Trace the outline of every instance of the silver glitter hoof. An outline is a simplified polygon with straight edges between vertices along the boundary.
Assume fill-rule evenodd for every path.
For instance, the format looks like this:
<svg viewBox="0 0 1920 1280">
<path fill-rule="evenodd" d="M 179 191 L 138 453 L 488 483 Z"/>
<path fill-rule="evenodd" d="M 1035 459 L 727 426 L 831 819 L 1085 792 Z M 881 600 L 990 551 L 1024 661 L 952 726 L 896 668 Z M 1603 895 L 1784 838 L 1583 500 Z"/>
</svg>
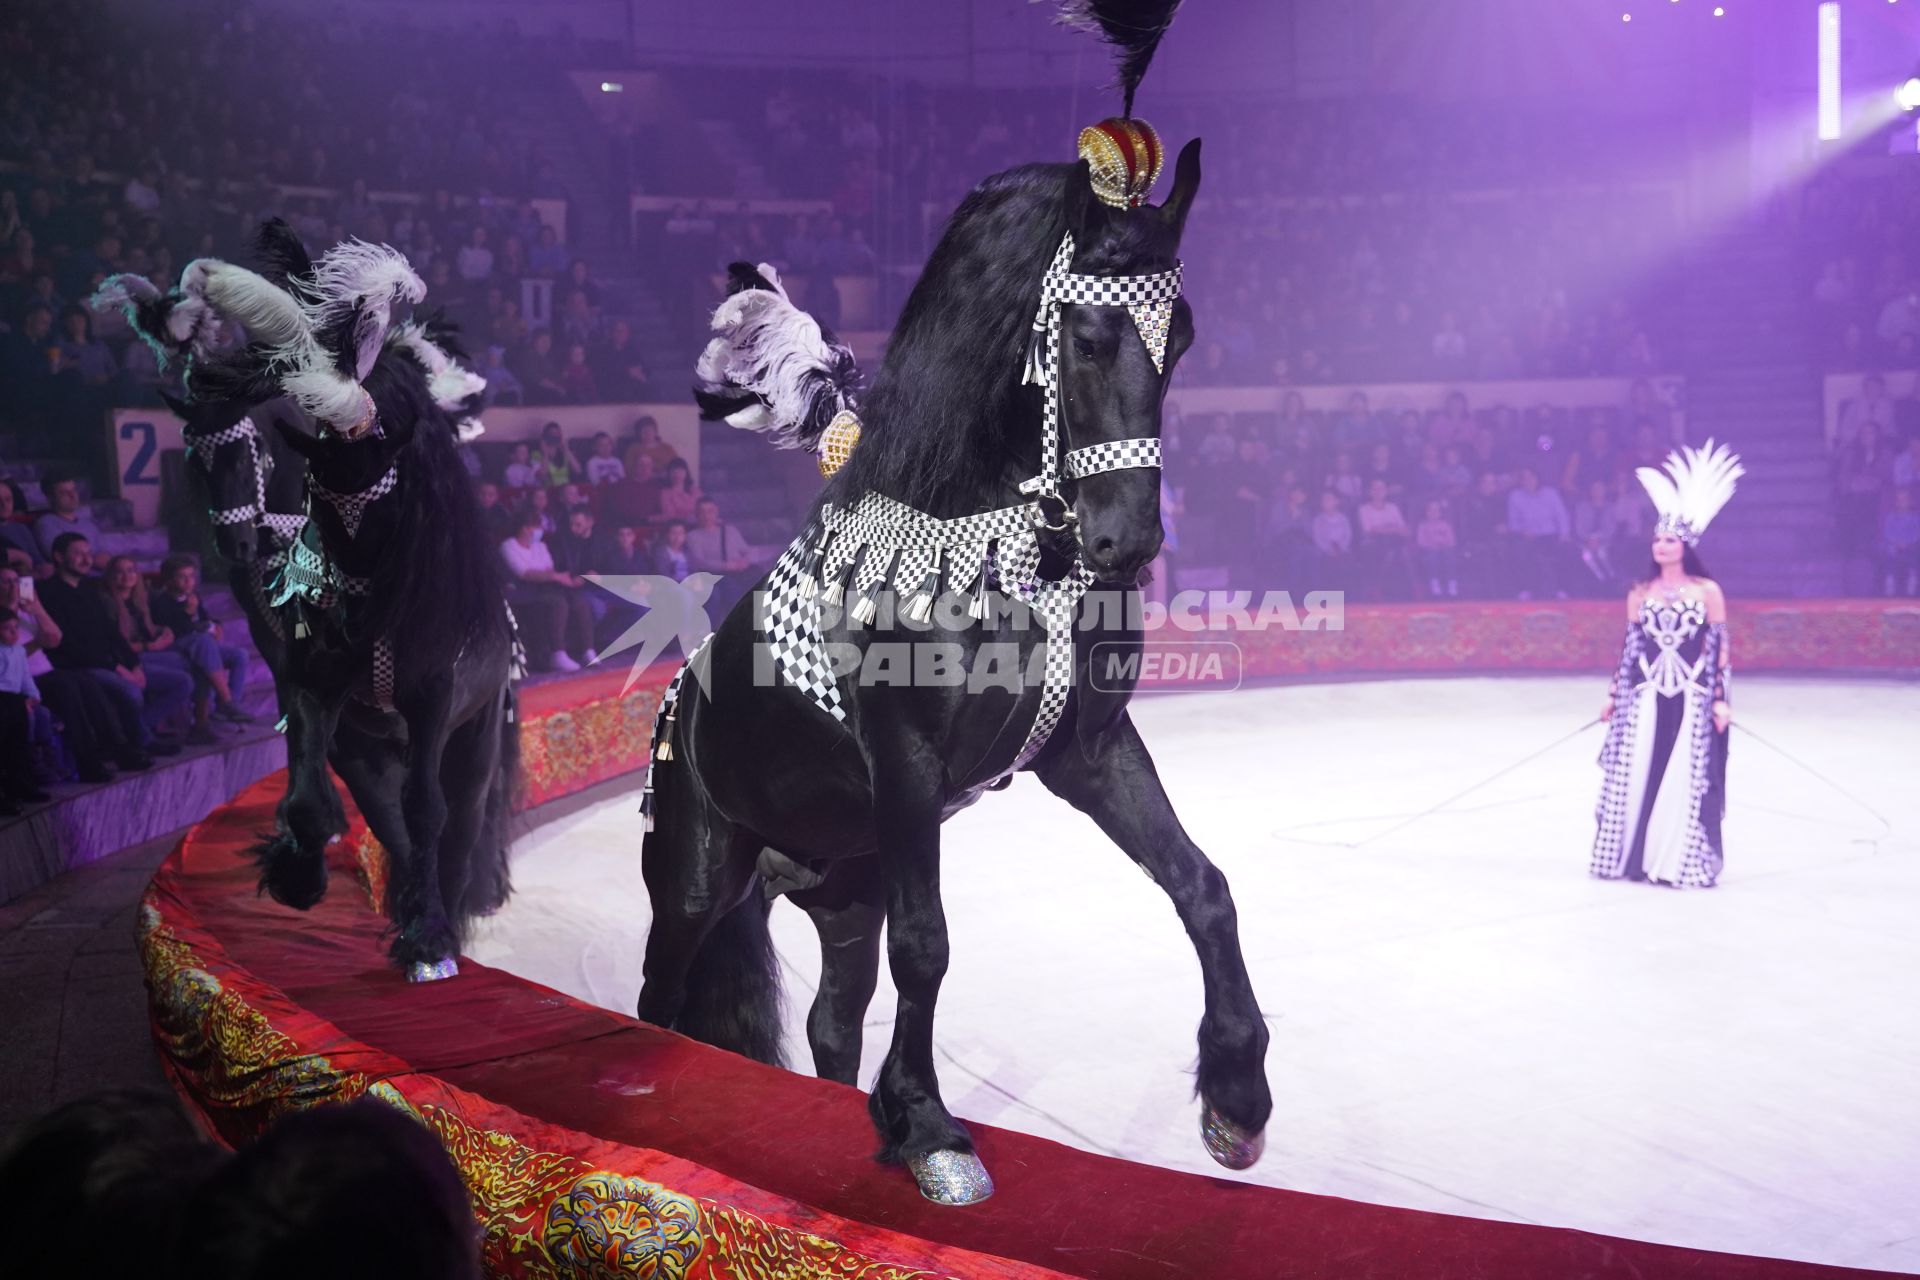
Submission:
<svg viewBox="0 0 1920 1280">
<path fill-rule="evenodd" d="M 424 983 L 440 981 L 456 977 L 459 971 L 456 957 L 449 956 L 435 962 L 414 962 L 408 966 L 406 978 L 411 983 Z"/>
<path fill-rule="evenodd" d="M 965 1206 L 983 1201 L 993 1194 L 994 1186 L 982 1162 L 970 1151 L 940 1150 L 909 1158 L 907 1163 L 924 1197 L 936 1203 L 951 1206 Z"/>
<path fill-rule="evenodd" d="M 1233 1170 L 1247 1170 L 1259 1160 L 1264 1150 L 1264 1131 L 1249 1132 L 1219 1113 L 1209 1104 L 1203 1104 L 1201 1134 L 1208 1153 L 1218 1164 Z"/>
</svg>

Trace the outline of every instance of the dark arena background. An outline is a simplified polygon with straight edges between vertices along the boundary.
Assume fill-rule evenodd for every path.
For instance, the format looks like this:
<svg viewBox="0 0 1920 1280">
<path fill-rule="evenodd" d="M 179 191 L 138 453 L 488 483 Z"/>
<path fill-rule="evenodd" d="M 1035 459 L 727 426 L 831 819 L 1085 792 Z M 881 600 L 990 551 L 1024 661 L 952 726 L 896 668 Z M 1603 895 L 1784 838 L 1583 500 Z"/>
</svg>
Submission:
<svg viewBox="0 0 1920 1280">
<path fill-rule="evenodd" d="M 0 18 L 0 1267 L 8 1276 L 706 1278 L 1765 1280 L 1920 1272 L 1920 0 L 707 0 L 16 0 Z"/>
</svg>

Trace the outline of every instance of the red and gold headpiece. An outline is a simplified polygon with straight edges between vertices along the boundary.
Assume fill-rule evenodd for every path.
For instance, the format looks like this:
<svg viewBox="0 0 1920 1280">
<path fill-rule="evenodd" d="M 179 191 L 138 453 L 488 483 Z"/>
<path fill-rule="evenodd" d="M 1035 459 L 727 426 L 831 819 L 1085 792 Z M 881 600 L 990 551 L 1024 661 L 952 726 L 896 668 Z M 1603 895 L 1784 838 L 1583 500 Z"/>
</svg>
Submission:
<svg viewBox="0 0 1920 1280">
<path fill-rule="evenodd" d="M 1101 201 L 1116 208 L 1135 208 L 1145 203 L 1162 170 L 1164 152 L 1155 129 L 1143 120 L 1115 117 L 1084 128 L 1078 138 L 1078 155 L 1089 162 L 1092 188 Z"/>
</svg>

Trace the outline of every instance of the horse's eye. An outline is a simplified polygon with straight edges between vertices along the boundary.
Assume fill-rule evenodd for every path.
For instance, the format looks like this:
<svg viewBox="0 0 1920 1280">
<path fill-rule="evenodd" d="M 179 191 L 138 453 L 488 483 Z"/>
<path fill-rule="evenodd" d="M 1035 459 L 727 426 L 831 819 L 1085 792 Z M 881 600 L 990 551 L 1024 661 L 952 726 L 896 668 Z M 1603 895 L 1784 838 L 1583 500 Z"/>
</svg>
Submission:
<svg viewBox="0 0 1920 1280">
<path fill-rule="evenodd" d="M 1079 358 L 1089 360 L 1094 358 L 1095 351 L 1092 343 L 1077 337 L 1073 341 L 1074 351 Z"/>
</svg>

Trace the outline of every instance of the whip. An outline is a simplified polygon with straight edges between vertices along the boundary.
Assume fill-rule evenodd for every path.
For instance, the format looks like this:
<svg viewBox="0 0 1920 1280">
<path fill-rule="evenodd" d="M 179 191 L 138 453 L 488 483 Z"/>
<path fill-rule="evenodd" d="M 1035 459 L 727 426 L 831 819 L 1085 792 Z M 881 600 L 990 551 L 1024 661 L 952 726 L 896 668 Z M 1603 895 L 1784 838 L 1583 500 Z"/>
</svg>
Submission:
<svg viewBox="0 0 1920 1280">
<path fill-rule="evenodd" d="M 1740 730 L 1743 734 L 1805 772 L 1813 776 L 1843 796 L 1852 801 L 1882 824 L 1888 834 L 1893 832 L 1893 823 L 1872 806 L 1836 781 L 1755 732 L 1742 723 L 1735 720 L 1732 727 Z"/>
<path fill-rule="evenodd" d="M 1462 799 L 1544 756 L 1602 722 L 1598 716 L 1550 743 L 1421 812 L 1417 813 L 1388 829 L 1348 846 L 1357 849 L 1396 833 L 1452 805 Z"/>
</svg>

